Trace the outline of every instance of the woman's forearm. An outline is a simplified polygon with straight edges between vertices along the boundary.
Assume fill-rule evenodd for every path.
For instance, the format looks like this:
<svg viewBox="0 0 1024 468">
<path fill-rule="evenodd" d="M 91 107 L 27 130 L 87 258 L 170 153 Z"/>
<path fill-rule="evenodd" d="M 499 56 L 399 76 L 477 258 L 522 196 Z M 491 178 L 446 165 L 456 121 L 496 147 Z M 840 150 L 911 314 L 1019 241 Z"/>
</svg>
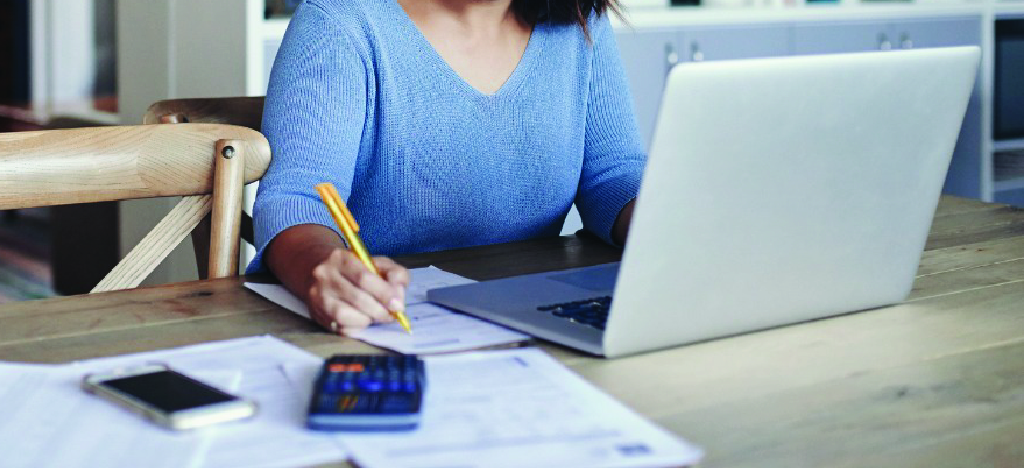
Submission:
<svg viewBox="0 0 1024 468">
<path fill-rule="evenodd" d="M 309 291 L 313 283 L 313 270 L 322 263 L 337 249 L 345 247 L 340 238 L 335 232 L 325 226 L 314 224 L 303 224 L 291 227 L 278 234 L 268 245 L 265 252 L 265 261 L 271 272 L 294 294 L 304 301 L 308 300 Z"/>
<path fill-rule="evenodd" d="M 614 222 L 612 232 L 612 240 L 619 245 L 624 245 L 627 237 L 630 224 L 635 203 L 635 199 L 628 202 L 620 211 Z"/>
</svg>

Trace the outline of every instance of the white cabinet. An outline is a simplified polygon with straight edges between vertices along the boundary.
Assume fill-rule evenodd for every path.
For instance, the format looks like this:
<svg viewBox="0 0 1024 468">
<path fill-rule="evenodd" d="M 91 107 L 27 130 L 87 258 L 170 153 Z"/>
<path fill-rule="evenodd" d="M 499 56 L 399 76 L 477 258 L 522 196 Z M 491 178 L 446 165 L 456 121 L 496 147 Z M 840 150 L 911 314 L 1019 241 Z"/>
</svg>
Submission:
<svg viewBox="0 0 1024 468">
<path fill-rule="evenodd" d="M 836 22 L 797 24 L 792 27 L 792 53 L 796 55 L 817 54 L 848 53 L 878 50 L 888 50 L 892 48 L 892 34 L 888 24 L 876 22 L 850 22 L 841 21 Z"/>
<path fill-rule="evenodd" d="M 675 31 L 657 30 L 639 30 L 625 29 L 616 33 L 617 40 L 624 69 L 628 79 L 638 126 L 642 140 L 649 147 L 667 73 L 673 64 L 679 62 L 678 47 L 678 35 Z"/>
<path fill-rule="evenodd" d="M 624 28 L 618 35 L 624 63 L 636 105 L 637 118 L 642 136 L 649 145 L 661 99 L 667 68 L 673 63 L 689 61 L 718 60 L 794 55 L 843 53 L 970 45 L 981 45 L 982 15 L 963 16 L 849 21 L 844 20 L 814 21 L 807 20 L 759 24 L 732 24 L 689 26 L 651 30 Z M 982 147 L 982 81 L 979 75 L 963 124 L 944 189 L 944 193 L 983 199 L 991 196 Z"/>
<path fill-rule="evenodd" d="M 789 29 L 784 26 L 738 26 L 733 26 L 646 30 L 623 28 L 616 35 L 634 102 L 638 126 L 643 140 L 649 148 L 652 137 L 667 73 L 676 64 L 683 62 L 736 59 L 786 55 L 789 51 Z"/>
<path fill-rule="evenodd" d="M 715 27 L 697 27 L 685 28 L 679 32 L 678 40 L 681 45 L 682 59 L 686 61 L 728 60 L 780 56 L 790 53 L 790 29 L 785 25 L 726 25 Z"/>
</svg>

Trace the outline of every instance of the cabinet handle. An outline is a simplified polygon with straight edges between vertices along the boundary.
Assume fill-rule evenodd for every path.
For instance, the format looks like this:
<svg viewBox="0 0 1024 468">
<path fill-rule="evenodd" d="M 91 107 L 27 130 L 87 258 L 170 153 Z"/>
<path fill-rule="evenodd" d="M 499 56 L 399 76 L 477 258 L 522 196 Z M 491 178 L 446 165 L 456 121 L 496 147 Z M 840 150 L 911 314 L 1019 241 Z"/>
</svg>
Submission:
<svg viewBox="0 0 1024 468">
<path fill-rule="evenodd" d="M 672 43 L 669 42 L 665 44 L 665 53 L 666 73 L 672 69 L 679 61 L 679 56 L 674 47 Z"/>
<path fill-rule="evenodd" d="M 902 33 L 900 40 L 901 48 L 906 49 L 912 49 L 914 46 L 914 44 L 908 33 Z"/>
<path fill-rule="evenodd" d="M 888 37 L 885 33 L 880 33 L 878 36 L 878 49 L 885 51 L 892 49 L 892 44 Z"/>
<path fill-rule="evenodd" d="M 700 49 L 699 43 L 695 41 L 691 43 L 691 62 L 699 62 L 703 61 L 705 57 L 703 53 Z"/>
</svg>

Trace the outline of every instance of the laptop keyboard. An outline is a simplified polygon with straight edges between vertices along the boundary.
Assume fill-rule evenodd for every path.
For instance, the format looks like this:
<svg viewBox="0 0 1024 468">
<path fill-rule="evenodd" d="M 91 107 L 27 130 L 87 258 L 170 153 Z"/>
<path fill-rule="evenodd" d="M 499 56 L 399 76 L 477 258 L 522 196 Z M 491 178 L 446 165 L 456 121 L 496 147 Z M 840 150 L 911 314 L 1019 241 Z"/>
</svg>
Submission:
<svg viewBox="0 0 1024 468">
<path fill-rule="evenodd" d="M 578 301 L 553 304 L 538 307 L 537 310 L 546 312 L 550 312 L 554 316 L 566 319 L 570 321 L 590 326 L 599 330 L 605 330 L 609 310 L 612 296 L 601 296 Z"/>
</svg>

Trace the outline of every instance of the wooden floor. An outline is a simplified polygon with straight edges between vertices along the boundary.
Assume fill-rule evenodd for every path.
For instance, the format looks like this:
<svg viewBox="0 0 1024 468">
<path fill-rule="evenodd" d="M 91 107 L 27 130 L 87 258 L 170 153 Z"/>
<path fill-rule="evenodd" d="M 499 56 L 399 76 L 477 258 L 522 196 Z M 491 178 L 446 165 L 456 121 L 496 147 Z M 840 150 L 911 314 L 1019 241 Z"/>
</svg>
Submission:
<svg viewBox="0 0 1024 468">
<path fill-rule="evenodd" d="M 16 213 L 0 212 L 0 303 L 36 299 L 54 296 L 51 262 L 50 231 L 48 220 L 37 217 L 35 213 L 22 210 Z"/>
</svg>

